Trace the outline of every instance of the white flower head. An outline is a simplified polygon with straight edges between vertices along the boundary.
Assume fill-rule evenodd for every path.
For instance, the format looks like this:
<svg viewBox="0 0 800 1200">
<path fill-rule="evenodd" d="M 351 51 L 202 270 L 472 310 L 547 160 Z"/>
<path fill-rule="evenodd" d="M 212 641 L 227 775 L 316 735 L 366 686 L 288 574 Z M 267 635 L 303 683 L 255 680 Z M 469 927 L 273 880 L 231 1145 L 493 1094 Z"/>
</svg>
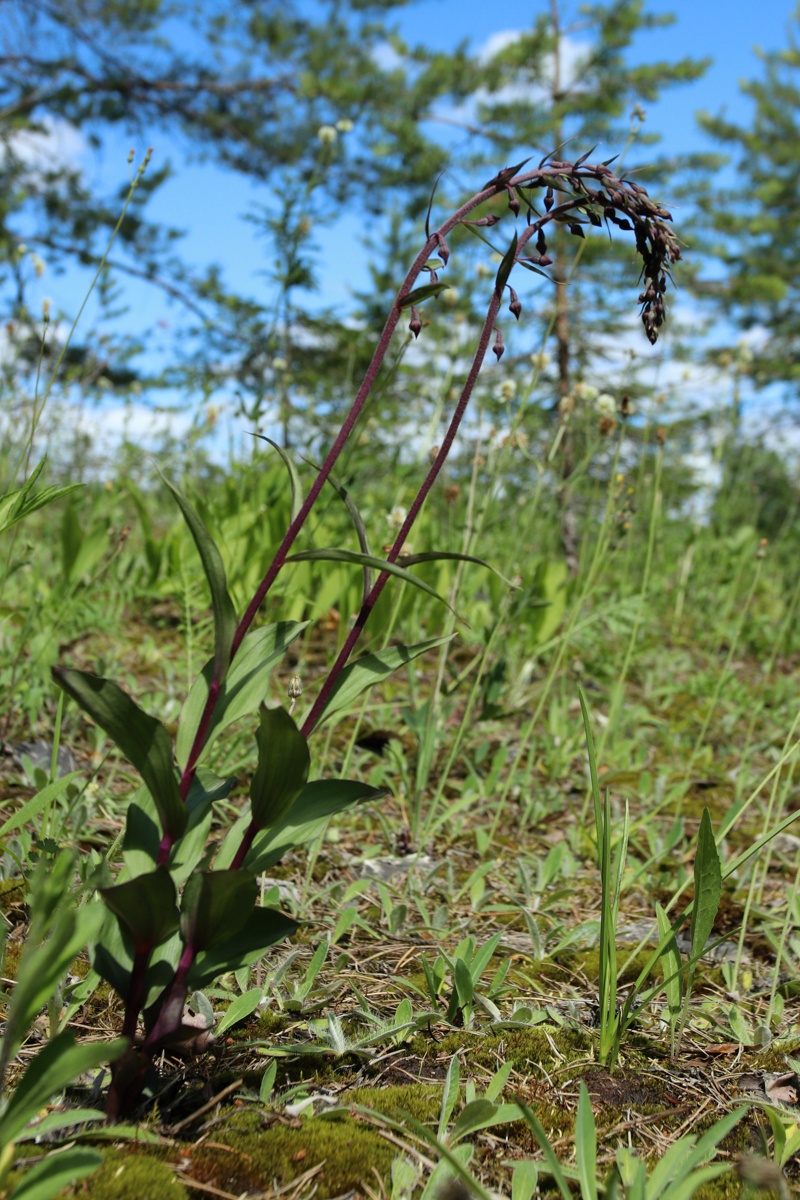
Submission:
<svg viewBox="0 0 800 1200">
<path fill-rule="evenodd" d="M 507 378 L 500 383 L 498 391 L 498 399 L 503 403 L 510 403 L 515 398 L 517 390 L 517 385 L 515 379 Z"/>
<path fill-rule="evenodd" d="M 597 412 L 604 417 L 612 417 L 616 415 L 617 407 L 615 398 L 610 393 L 601 393 L 596 398 L 594 403 Z"/>
<path fill-rule="evenodd" d="M 277 356 L 272 361 L 272 366 L 275 371 L 283 371 L 287 369 L 288 364 L 285 358 Z"/>
<path fill-rule="evenodd" d="M 331 145 L 336 142 L 338 136 L 337 129 L 335 126 L 325 124 L 320 126 L 317 132 L 317 140 L 324 146 Z"/>
<path fill-rule="evenodd" d="M 575 385 L 573 390 L 576 398 L 582 400 L 589 402 L 596 400 L 599 394 L 599 389 L 593 385 L 580 380 Z"/>
<path fill-rule="evenodd" d="M 399 530 L 403 525 L 407 517 L 407 511 L 403 506 L 395 505 L 392 509 L 387 518 L 390 526 L 394 529 Z"/>
<path fill-rule="evenodd" d="M 539 371 L 544 371 L 550 362 L 550 355 L 543 351 L 539 352 L 535 352 L 530 356 L 530 360 L 534 368 Z"/>
<path fill-rule="evenodd" d="M 341 118 L 336 123 L 335 129 L 342 133 L 348 133 L 352 131 L 354 127 L 353 121 L 348 118 Z"/>
</svg>

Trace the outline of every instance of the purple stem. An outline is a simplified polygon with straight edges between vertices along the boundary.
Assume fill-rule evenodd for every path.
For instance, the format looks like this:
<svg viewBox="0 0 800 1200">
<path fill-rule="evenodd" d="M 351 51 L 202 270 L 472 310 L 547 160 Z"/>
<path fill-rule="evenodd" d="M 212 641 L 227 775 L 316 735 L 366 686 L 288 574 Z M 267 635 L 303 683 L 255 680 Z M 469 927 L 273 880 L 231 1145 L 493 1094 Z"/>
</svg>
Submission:
<svg viewBox="0 0 800 1200">
<path fill-rule="evenodd" d="M 416 258 L 399 289 L 370 363 L 352 406 L 301 508 L 289 527 L 266 573 L 252 599 L 234 634 L 229 663 L 233 660 L 256 614 L 285 561 L 297 537 L 322 490 L 358 419 L 375 382 L 402 313 L 401 302 L 411 291 L 427 260 L 435 251 L 441 240 L 475 208 L 505 189 L 505 184 L 495 183 L 487 186 L 465 203 L 437 230 L 428 239 Z M 180 783 L 181 796 L 185 800 L 195 772 L 195 767 L 204 746 L 212 716 L 220 695 L 223 679 L 214 678 L 211 683 L 207 699 Z M 159 863 L 166 863 L 174 840 L 166 834 L 159 850 Z"/>
<path fill-rule="evenodd" d="M 418 514 L 448 456 L 473 391 L 491 339 L 502 298 L 495 292 L 489 307 L 475 354 L 457 405 L 440 448 L 411 506 L 395 542 L 387 556 L 387 561 L 395 563 Z M 388 572 L 381 572 L 362 606 L 355 623 L 304 722 L 301 732 L 306 739 L 311 735 L 323 711 L 328 698 L 358 640 L 381 593 L 390 576 Z"/>
<path fill-rule="evenodd" d="M 279 572 L 348 439 L 373 386 L 402 313 L 401 302 L 410 293 L 427 260 L 447 234 L 475 208 L 506 189 L 508 181 L 499 180 L 486 186 L 457 210 L 449 219 L 429 237 L 401 285 L 366 373 L 351 408 L 297 516 L 292 521 L 268 569 L 235 632 L 229 660 L 230 666 L 257 612 Z M 494 291 L 475 356 L 442 445 L 414 501 L 387 559 L 394 564 L 421 508 L 447 458 L 469 402 L 491 338 L 503 293 Z M 186 980 L 197 951 L 186 945 L 156 1022 L 139 1054 L 150 1055 L 179 1028 L 187 991 Z M 383 571 L 364 600 L 356 622 L 302 727 L 305 738 L 313 732 L 333 687 L 347 661 L 390 575 Z M 224 680 L 219 677 L 212 679 L 207 699 L 180 783 L 181 798 L 186 801 Z M 139 1014 L 149 953 L 136 953 L 124 1021 L 124 1030 L 135 1029 Z M 576 200 L 559 206 L 524 230 L 518 241 L 518 253 L 533 234 L 559 212 L 566 211 L 581 202 Z M 251 822 L 244 834 L 232 864 L 233 869 L 240 867 L 259 829 Z M 157 857 L 158 865 L 166 865 L 175 839 L 168 832 L 162 838 Z M 552 173 L 537 169 L 518 178 L 523 184 Z M 114 1098 L 124 1105 L 126 1099 L 121 1096 Z"/>
<path fill-rule="evenodd" d="M 180 1027 L 188 988 L 186 980 L 197 953 L 196 946 L 187 943 L 184 947 L 167 994 L 160 1008 L 155 1023 L 145 1039 L 143 1048 L 152 1052 L 178 1031 Z"/>
</svg>

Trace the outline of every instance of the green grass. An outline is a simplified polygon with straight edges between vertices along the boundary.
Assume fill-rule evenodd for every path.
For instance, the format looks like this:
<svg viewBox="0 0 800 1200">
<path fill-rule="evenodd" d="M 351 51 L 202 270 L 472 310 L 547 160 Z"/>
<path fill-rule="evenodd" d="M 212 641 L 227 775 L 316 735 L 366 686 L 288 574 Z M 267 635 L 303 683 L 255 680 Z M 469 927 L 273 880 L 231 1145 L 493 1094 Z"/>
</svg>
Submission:
<svg viewBox="0 0 800 1200">
<path fill-rule="evenodd" d="M 457 1057 L 460 1081 L 449 1121 L 484 1095 L 496 1070 L 509 1064 L 499 1101 L 528 1104 L 568 1172 L 575 1166 L 575 1116 L 581 1079 L 588 1085 L 598 1129 L 598 1179 L 607 1179 L 616 1145 L 629 1145 L 652 1166 L 678 1136 L 699 1134 L 736 1102 L 737 1078 L 746 1071 L 775 1070 L 797 1053 L 800 1002 L 787 986 L 800 967 L 799 845 L 790 826 L 728 876 L 725 868 L 794 813 L 798 660 L 796 544 L 788 527 L 766 548 L 757 527 L 728 520 L 724 493 L 707 523 L 693 526 L 670 491 L 680 462 L 667 450 L 643 454 L 623 481 L 613 443 L 600 441 L 574 488 L 581 524 L 581 570 L 574 580 L 562 568 L 558 546 L 558 506 L 544 475 L 529 481 L 510 447 L 490 466 L 499 487 L 465 464 L 456 500 L 437 491 L 414 533 L 415 549 L 467 550 L 522 581 L 516 592 L 480 566 L 440 561 L 415 568 L 454 607 L 457 617 L 417 590 L 400 584 L 382 598 L 365 649 L 456 632 L 450 647 L 417 660 L 312 740 L 312 777 L 347 775 L 390 790 L 387 802 L 332 819 L 326 837 L 271 869 L 284 910 L 305 920 L 292 944 L 207 990 L 218 1014 L 246 990 L 260 989 L 262 1005 L 222 1037 L 216 1057 L 164 1058 L 145 1123 L 162 1145 L 137 1167 L 135 1146 L 115 1151 L 79 1191 L 91 1197 L 138 1194 L 135 1171 L 146 1171 L 149 1186 L 180 1195 L 196 1181 L 229 1196 L 293 1184 L 292 1196 L 403 1195 L 425 1187 L 440 1153 L 402 1114 L 406 1112 L 454 1152 L 439 1118 L 450 1064 Z M 47 670 L 54 661 L 115 677 L 173 732 L 188 685 L 213 644 L 207 597 L 189 536 L 159 493 L 112 480 L 30 518 L 10 552 L 4 586 L 5 627 L 0 648 L 0 715 L 6 742 L 52 738 L 59 713 Z M 655 905 L 676 917 L 694 892 L 693 859 L 704 808 L 718 840 L 724 886 L 711 937 L 728 939 L 696 964 L 690 1002 L 672 1057 L 662 958 L 648 981 L 657 989 L 622 1035 L 614 1072 L 599 1064 L 600 872 L 579 687 L 586 697 L 611 848 L 616 852 L 627 802 L 630 833 L 614 924 L 619 999 L 624 1002 L 656 945 Z M 138 781 L 101 735 L 68 703 L 61 719 L 61 742 L 75 754 L 79 780 L 48 811 L 47 836 L 117 865 L 126 800 Z M 287 569 L 269 603 L 269 617 L 311 622 L 271 681 L 270 698 L 284 703 L 289 675 L 301 677 L 304 707 L 312 699 L 361 599 L 359 572 L 341 565 L 305 561 Z M 284 471 L 261 460 L 205 488 L 202 514 L 223 548 L 233 597 L 243 604 L 285 525 L 288 509 Z M 512 1173 L 522 1160 L 537 1159 L 543 1193 L 554 1189 L 536 1139 L 520 1119 L 471 1132 L 458 1162 L 482 1187 L 510 1194 Z M 13 834 L 0 858 L 8 943 L 4 975 L 13 980 L 27 921 L 20 870 L 37 852 L 35 823 Z M 217 820 L 230 823 L 254 768 L 252 729 L 244 726 L 222 742 L 218 771 L 236 774 L 240 783 Z M 0 782 L 0 826 L 45 783 L 48 773 L 7 757 Z M 772 1131 L 756 1106 L 717 1150 L 719 1163 L 768 1145 Z M 357 545 L 343 507 L 332 492 L 307 536 L 317 545 Z M 104 989 L 72 1014 L 76 1030 L 113 1035 L 121 1017 Z M 395 483 L 357 498 L 376 545 L 388 538 L 387 514 L 400 500 Z M 471 977 L 465 938 L 481 947 L 497 936 L 492 958 Z M 725 1175 L 704 1185 L 703 1196 L 726 1196 L 732 1181 Z M 259 1097 L 265 1067 L 278 1065 L 269 1095 Z M 688 959 L 689 918 L 677 938 L 683 964 Z M 323 937 L 331 943 L 312 972 L 308 969 Z M 362 463 L 350 462 L 357 492 Z"/>
</svg>

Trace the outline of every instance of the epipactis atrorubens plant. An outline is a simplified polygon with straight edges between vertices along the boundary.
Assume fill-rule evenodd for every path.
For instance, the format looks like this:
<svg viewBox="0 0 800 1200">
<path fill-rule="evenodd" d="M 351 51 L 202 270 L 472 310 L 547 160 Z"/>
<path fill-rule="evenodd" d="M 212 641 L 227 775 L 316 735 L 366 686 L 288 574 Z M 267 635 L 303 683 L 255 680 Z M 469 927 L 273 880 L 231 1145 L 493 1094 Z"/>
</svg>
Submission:
<svg viewBox="0 0 800 1200">
<path fill-rule="evenodd" d="M 174 746 L 163 724 L 140 708 L 116 683 L 78 670 L 57 667 L 54 679 L 109 736 L 142 777 L 143 786 L 129 802 L 122 851 L 124 865 L 115 883 L 98 889 L 108 914 L 90 950 L 94 969 L 115 988 L 124 1002 L 123 1034 L 128 1048 L 114 1063 L 106 1110 L 111 1120 L 129 1113 L 140 1098 L 153 1057 L 190 1035 L 184 1023 L 187 997 L 222 975 L 253 963 L 296 929 L 296 922 L 278 911 L 257 905 L 257 878 L 289 850 L 317 836 L 329 816 L 361 801 L 379 799 L 384 794 L 357 781 L 310 780 L 309 737 L 323 720 L 350 706 L 359 692 L 444 639 L 390 649 L 349 663 L 352 652 L 390 575 L 420 583 L 407 568 L 434 553 L 397 559 L 424 501 L 447 458 L 489 347 L 499 360 L 505 347 L 497 317 L 504 302 L 517 320 L 522 308 L 509 279 L 517 267 L 543 274 L 549 264 L 546 228 L 555 221 L 582 238 L 586 227 L 612 224 L 632 232 L 643 264 L 642 318 L 649 341 L 655 342 L 664 317 L 664 295 L 671 266 L 681 255 L 666 212 L 636 183 L 615 176 L 608 164 L 589 164 L 585 157 L 572 164 L 545 158 L 537 169 L 521 173 L 525 163 L 502 170 L 432 233 L 426 220 L 426 241 L 398 291 L 372 359 L 350 411 L 307 495 L 301 499 L 295 470 L 286 457 L 294 499 L 292 521 L 245 614 L 238 620 L 228 592 L 221 555 L 193 507 L 175 487 L 169 485 L 193 536 L 210 589 L 214 623 L 214 652 L 185 701 Z M 422 330 L 419 307 L 446 287 L 436 274 L 449 260 L 448 236 L 459 224 L 480 234 L 501 219 L 494 206 L 486 215 L 470 215 L 497 200 L 505 201 L 518 226 L 501 261 L 477 346 L 447 432 L 386 558 L 375 558 L 354 504 L 346 497 L 358 534 L 360 551 L 314 549 L 290 553 L 366 402 L 397 327 L 406 313 L 415 338 Z M 305 626 L 287 621 L 252 629 L 254 618 L 283 565 L 312 556 L 353 562 L 364 571 L 363 602 L 351 631 L 300 726 L 285 708 L 264 704 L 271 671 Z M 216 776 L 205 763 L 217 737 L 232 722 L 256 715 L 257 762 L 247 809 L 217 848 L 209 842 L 215 802 L 227 796 L 236 781 Z"/>
</svg>

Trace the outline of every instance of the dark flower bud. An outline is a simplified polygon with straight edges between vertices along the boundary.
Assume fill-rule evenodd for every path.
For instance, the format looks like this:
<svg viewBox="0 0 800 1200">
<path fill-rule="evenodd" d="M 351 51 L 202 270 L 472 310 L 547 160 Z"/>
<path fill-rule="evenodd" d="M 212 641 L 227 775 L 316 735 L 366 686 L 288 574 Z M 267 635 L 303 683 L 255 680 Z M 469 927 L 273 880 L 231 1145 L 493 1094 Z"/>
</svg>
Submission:
<svg viewBox="0 0 800 1200">
<path fill-rule="evenodd" d="M 549 185 L 543 202 L 545 209 L 549 212 L 552 208 L 554 204 L 554 195 L 552 186 Z"/>
<path fill-rule="evenodd" d="M 543 229 L 540 228 L 537 235 L 537 241 L 536 243 L 539 254 L 545 254 L 547 251 L 547 244 L 545 235 Z"/>
<path fill-rule="evenodd" d="M 411 310 L 411 319 L 408 328 L 417 339 L 422 328 L 422 323 L 416 307 L 412 305 Z"/>
<path fill-rule="evenodd" d="M 444 265 L 447 265 L 450 255 L 450 251 L 443 234 L 437 234 L 437 238 L 436 236 L 439 255 Z"/>
<path fill-rule="evenodd" d="M 499 219 L 495 214 L 487 214 L 487 215 L 473 221 L 469 220 L 463 223 L 478 227 L 490 227 L 498 223 Z"/>
<path fill-rule="evenodd" d="M 498 361 L 501 359 L 505 349 L 502 333 L 499 327 L 495 327 L 495 341 L 492 350 Z"/>
<path fill-rule="evenodd" d="M 519 215 L 520 209 L 520 203 L 515 191 L 512 187 L 507 187 L 508 199 L 508 206 L 515 217 Z"/>
<path fill-rule="evenodd" d="M 581 238 L 585 237 L 582 226 L 578 223 L 571 223 L 569 226 L 569 230 L 572 235 Z"/>
<path fill-rule="evenodd" d="M 509 288 L 511 297 L 509 305 L 509 309 L 518 321 L 521 314 L 522 307 L 517 294 L 513 288 Z"/>
<path fill-rule="evenodd" d="M 541 255 L 538 259 L 538 265 L 543 268 L 552 264 L 554 260 L 547 255 Z"/>
</svg>

